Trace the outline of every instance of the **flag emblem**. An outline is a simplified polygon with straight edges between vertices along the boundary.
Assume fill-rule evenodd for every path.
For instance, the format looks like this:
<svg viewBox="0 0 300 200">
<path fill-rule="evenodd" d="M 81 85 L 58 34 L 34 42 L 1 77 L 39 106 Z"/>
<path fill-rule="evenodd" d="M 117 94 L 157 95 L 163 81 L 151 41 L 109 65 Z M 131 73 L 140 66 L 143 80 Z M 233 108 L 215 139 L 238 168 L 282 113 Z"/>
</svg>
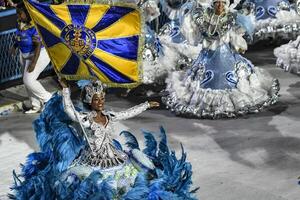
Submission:
<svg viewBox="0 0 300 200">
<path fill-rule="evenodd" d="M 87 28 L 78 26 L 71 24 L 65 27 L 62 32 L 61 35 L 65 42 L 70 49 L 85 60 L 92 55 L 95 49 L 97 44 L 95 43 L 97 42 L 95 33 L 91 30 Z"/>
</svg>

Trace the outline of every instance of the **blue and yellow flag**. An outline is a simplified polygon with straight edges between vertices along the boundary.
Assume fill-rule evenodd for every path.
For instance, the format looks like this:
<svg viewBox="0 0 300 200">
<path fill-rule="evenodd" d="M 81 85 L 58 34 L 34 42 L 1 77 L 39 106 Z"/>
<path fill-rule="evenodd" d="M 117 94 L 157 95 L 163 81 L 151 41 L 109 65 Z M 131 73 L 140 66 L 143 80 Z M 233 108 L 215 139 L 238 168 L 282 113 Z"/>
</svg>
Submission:
<svg viewBox="0 0 300 200">
<path fill-rule="evenodd" d="M 35 2 L 28 0 L 25 4 L 35 24 L 57 73 L 62 77 L 72 80 L 97 78 L 101 81 L 111 86 L 124 86 L 129 87 L 138 84 L 140 79 L 139 68 L 139 57 L 141 41 L 141 32 L 142 28 L 141 15 L 140 11 L 133 7 L 127 6 L 115 6 L 103 4 L 68 4 L 52 5 Z"/>
</svg>

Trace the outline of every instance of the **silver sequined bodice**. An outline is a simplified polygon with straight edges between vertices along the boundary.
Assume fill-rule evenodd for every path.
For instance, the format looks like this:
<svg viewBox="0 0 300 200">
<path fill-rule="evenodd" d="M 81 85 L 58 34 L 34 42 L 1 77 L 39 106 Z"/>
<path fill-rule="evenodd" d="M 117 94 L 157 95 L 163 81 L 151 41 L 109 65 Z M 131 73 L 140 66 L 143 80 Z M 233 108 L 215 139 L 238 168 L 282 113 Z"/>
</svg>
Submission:
<svg viewBox="0 0 300 200">
<path fill-rule="evenodd" d="M 75 110 L 70 98 L 70 93 L 68 89 L 63 89 L 64 105 L 64 110 L 73 121 L 79 121 L 82 125 L 86 131 L 87 137 L 91 146 L 91 149 L 88 145 L 78 158 L 74 162 L 75 166 L 77 164 L 103 168 L 108 168 L 112 167 L 117 166 L 123 163 L 127 160 L 127 156 L 124 152 L 117 149 L 115 147 L 113 144 L 112 134 L 114 131 L 114 123 L 118 121 L 127 119 L 135 116 L 141 113 L 149 108 L 149 103 L 147 102 L 141 104 L 133 107 L 124 111 L 118 112 L 111 112 L 103 111 L 102 114 L 106 116 L 107 120 L 105 125 L 98 123 L 94 121 L 94 117 L 96 116 L 96 112 L 93 111 L 88 113 L 80 113 Z"/>
</svg>

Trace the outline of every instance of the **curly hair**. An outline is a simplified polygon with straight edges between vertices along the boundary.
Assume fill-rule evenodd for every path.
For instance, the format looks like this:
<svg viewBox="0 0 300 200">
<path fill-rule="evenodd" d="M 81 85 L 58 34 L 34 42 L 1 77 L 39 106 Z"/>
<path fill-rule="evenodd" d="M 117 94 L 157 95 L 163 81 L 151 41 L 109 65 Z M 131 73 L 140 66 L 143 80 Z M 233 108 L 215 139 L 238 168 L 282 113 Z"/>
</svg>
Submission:
<svg viewBox="0 0 300 200">
<path fill-rule="evenodd" d="M 24 12 L 26 16 L 27 20 L 26 23 L 29 23 L 31 20 L 31 18 L 28 11 L 25 6 L 24 2 L 19 2 L 21 3 L 18 3 L 16 7 L 16 11 L 17 13 Z"/>
</svg>

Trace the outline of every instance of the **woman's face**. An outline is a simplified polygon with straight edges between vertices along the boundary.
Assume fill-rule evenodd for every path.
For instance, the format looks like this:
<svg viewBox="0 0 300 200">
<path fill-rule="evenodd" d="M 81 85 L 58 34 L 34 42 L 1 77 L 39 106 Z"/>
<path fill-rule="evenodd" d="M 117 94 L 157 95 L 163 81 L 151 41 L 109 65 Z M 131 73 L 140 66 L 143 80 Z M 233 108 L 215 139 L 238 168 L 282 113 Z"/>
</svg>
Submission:
<svg viewBox="0 0 300 200">
<path fill-rule="evenodd" d="M 95 94 L 92 99 L 91 105 L 92 109 L 93 110 L 98 111 L 102 111 L 104 107 L 105 98 L 103 94 Z"/>
<path fill-rule="evenodd" d="M 23 10 L 19 9 L 17 11 L 17 16 L 20 21 L 25 22 L 27 21 L 27 15 L 26 14 Z"/>
<path fill-rule="evenodd" d="M 218 14 L 220 14 L 224 12 L 225 10 L 225 2 L 221 1 L 216 1 L 214 4 L 215 13 Z"/>
</svg>

